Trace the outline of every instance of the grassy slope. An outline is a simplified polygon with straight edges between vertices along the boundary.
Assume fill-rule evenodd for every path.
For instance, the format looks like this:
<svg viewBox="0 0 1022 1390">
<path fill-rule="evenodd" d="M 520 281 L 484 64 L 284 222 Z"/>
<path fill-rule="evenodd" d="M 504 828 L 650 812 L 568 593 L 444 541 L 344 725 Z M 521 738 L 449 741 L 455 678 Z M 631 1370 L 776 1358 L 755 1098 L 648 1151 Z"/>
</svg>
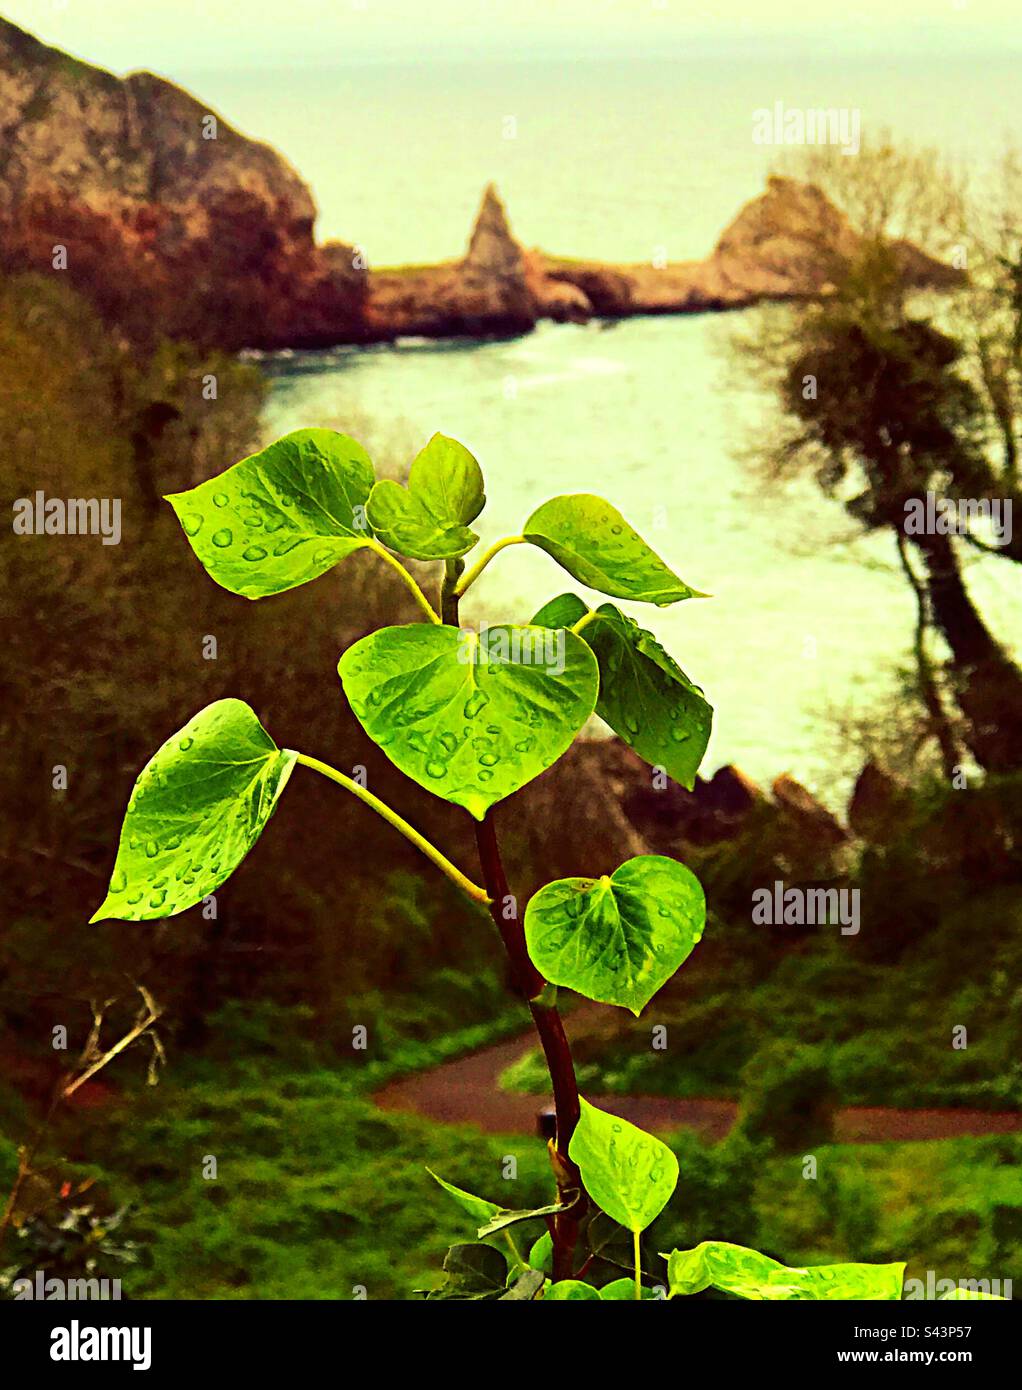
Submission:
<svg viewBox="0 0 1022 1390">
<path fill-rule="evenodd" d="M 133 1103 L 123 1116 L 110 1115 L 79 1136 L 102 1187 L 135 1205 L 129 1233 L 144 1245 L 141 1263 L 125 1276 L 125 1292 L 144 1297 L 350 1298 L 360 1284 L 371 1298 L 408 1298 L 416 1287 L 433 1284 L 447 1244 L 475 1233 L 424 1171 L 426 1163 L 450 1180 L 509 1206 L 548 1201 L 549 1176 L 542 1144 L 527 1137 L 493 1137 L 379 1111 L 327 1071 L 279 1072 L 240 1068 L 229 1082 L 209 1078 L 187 1086 L 167 1085 Z M 908 1259 L 910 1276 L 1009 1277 L 1018 1270 L 1022 1231 L 1022 1138 L 986 1139 L 935 1144 L 823 1147 L 818 1151 L 819 1178 L 803 1179 L 801 1156 L 784 1157 L 739 1139 L 712 1148 L 683 1135 L 677 1143 L 683 1173 L 677 1196 L 648 1239 L 651 1270 L 656 1250 L 713 1236 L 756 1244 L 793 1262 L 845 1259 Z M 217 1157 L 217 1181 L 201 1176 L 204 1156 Z M 517 1179 L 502 1177 L 508 1157 L 517 1159 Z"/>
</svg>

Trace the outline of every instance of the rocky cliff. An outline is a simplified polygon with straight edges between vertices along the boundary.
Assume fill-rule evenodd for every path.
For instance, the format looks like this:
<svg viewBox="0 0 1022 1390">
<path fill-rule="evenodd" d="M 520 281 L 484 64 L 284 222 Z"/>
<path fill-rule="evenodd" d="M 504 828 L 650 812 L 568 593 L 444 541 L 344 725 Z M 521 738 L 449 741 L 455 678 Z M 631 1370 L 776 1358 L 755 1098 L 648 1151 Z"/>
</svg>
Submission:
<svg viewBox="0 0 1022 1390">
<path fill-rule="evenodd" d="M 842 214 L 817 187 L 786 178 L 770 177 L 766 192 L 744 206 L 705 260 L 663 264 L 612 264 L 551 256 L 537 249 L 524 251 L 514 237 L 505 210 L 493 185 L 487 187 L 465 259 L 436 266 L 371 273 L 366 317 L 375 337 L 521 332 L 542 318 L 570 321 L 649 314 L 705 312 L 744 307 L 762 300 L 800 298 L 828 293 L 841 264 L 855 255 L 861 241 Z M 961 275 L 905 243 L 896 248 L 906 278 L 914 284 L 948 288 Z"/>
<path fill-rule="evenodd" d="M 465 257 L 459 261 L 410 270 L 385 270 L 370 273 L 366 320 L 370 332 L 379 339 L 403 336 L 511 335 L 531 330 L 542 311 L 527 276 L 525 254 L 511 232 L 505 209 L 492 184 L 484 193 Z"/>
<path fill-rule="evenodd" d="M 701 312 L 744 307 L 759 301 L 801 298 L 827 293 L 841 264 L 856 253 L 861 241 L 844 216 L 816 186 L 772 175 L 765 192 L 745 205 L 721 236 L 711 254 L 703 260 L 663 264 L 614 265 L 566 260 L 533 252 L 535 277 L 572 286 L 587 298 L 595 315 L 617 317 L 640 314 Z M 960 274 L 906 243 L 895 247 L 904 275 L 913 284 L 946 288 L 962 279 Z"/>
<path fill-rule="evenodd" d="M 317 345 L 362 337 L 365 277 L 352 268 L 353 256 L 316 247 L 313 231 L 316 209 L 308 188 L 284 159 L 268 146 L 244 137 L 215 113 L 175 85 L 145 72 L 121 78 L 68 57 L 0 18 L 0 265 L 7 269 L 51 272 L 65 258 L 67 276 L 131 337 L 143 339 L 161 333 L 225 347 Z"/>
<path fill-rule="evenodd" d="M 315 201 L 297 173 L 271 147 L 246 138 L 185 91 L 146 72 L 120 78 L 66 56 L 0 18 L 0 269 L 66 273 L 129 338 L 145 341 L 161 334 L 228 348 L 316 347 L 405 336 L 510 335 L 526 332 L 541 318 L 580 321 L 596 316 L 700 312 L 828 292 L 837 263 L 855 251 L 859 238 L 817 187 L 772 177 L 765 193 L 744 207 L 705 260 L 663 265 L 608 265 L 525 251 L 515 238 L 495 187 L 487 187 L 464 257 L 440 265 L 365 273 L 347 245 L 315 243 Z M 918 284 L 946 285 L 958 276 L 911 246 L 899 248 L 906 276 Z"/>
</svg>

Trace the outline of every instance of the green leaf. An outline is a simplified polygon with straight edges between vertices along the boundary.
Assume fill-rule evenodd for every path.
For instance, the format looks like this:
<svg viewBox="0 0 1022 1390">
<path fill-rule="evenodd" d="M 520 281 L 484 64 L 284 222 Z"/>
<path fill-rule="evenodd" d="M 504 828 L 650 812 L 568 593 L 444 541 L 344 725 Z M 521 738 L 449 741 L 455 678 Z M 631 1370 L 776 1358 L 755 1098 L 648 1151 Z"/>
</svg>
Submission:
<svg viewBox="0 0 1022 1390">
<path fill-rule="evenodd" d="M 223 699 L 206 707 L 162 745 L 140 774 L 128 804 L 107 897 L 90 920 L 94 922 L 108 918 L 137 921 L 169 917 L 195 905 L 229 878 L 255 843 L 269 819 L 294 767 L 296 753 L 278 749 L 247 704 L 235 699 Z"/>
<path fill-rule="evenodd" d="M 665 856 L 642 855 L 625 862 L 610 877 L 562 879 L 545 885 L 529 901 L 523 922 L 529 954 L 540 973 L 553 984 L 570 988 L 597 1002 L 627 1006 L 636 1016 L 686 959 L 702 935 L 705 918 L 705 897 L 699 881 L 687 867 Z"/>
<path fill-rule="evenodd" d="M 529 1252 L 528 1263 L 531 1267 L 549 1275 L 552 1270 L 553 1244 L 549 1231 L 545 1231 L 534 1243 Z"/>
<path fill-rule="evenodd" d="M 630 1277 L 622 1277 L 602 1287 L 599 1292 L 600 1298 L 604 1301 L 636 1301 L 634 1279 Z M 657 1301 L 657 1295 L 653 1290 L 644 1287 L 641 1291 L 643 1301 Z"/>
<path fill-rule="evenodd" d="M 543 1274 L 533 1269 L 523 1269 L 508 1289 L 501 1297 L 499 1301 L 532 1301 L 545 1282 Z"/>
<path fill-rule="evenodd" d="M 373 542 L 364 509 L 375 481 L 374 469 L 363 447 L 345 435 L 326 429 L 301 429 L 290 434 L 189 491 L 167 495 L 197 557 L 214 580 L 230 592 L 255 599 L 285 591 L 316 578 L 358 548 Z"/>
<path fill-rule="evenodd" d="M 453 1199 L 468 1215 L 476 1225 L 489 1221 L 499 1214 L 501 1209 L 498 1205 L 459 1188 L 448 1182 L 427 1167 L 426 1171 Z"/>
<path fill-rule="evenodd" d="M 974 1300 L 1007 1301 L 1003 1296 L 976 1290 L 957 1287 L 952 1290 L 939 1295 L 937 1301 Z"/>
<path fill-rule="evenodd" d="M 570 592 L 566 592 L 547 602 L 533 617 L 531 624 L 551 628 L 571 628 L 591 611 L 582 599 Z"/>
<path fill-rule="evenodd" d="M 601 1293 L 594 1287 L 582 1281 L 567 1279 L 549 1285 L 544 1292 L 544 1301 L 600 1301 Z"/>
<path fill-rule="evenodd" d="M 478 1229 L 477 1233 L 478 1239 L 484 1239 L 522 1221 L 554 1215 L 567 1210 L 573 1205 L 578 1193 L 573 1193 L 570 1200 L 556 1203 L 533 1209 L 499 1209 L 492 1219 Z"/>
<path fill-rule="evenodd" d="M 598 682 L 596 661 L 586 643 L 572 633 L 525 626 L 489 628 L 478 634 L 448 626 L 417 624 L 384 628 L 357 642 L 343 654 L 338 668 L 350 706 L 363 727 L 400 770 L 440 797 L 459 805 L 481 820 L 489 807 L 524 786 L 563 754 L 594 708 Z"/>
<path fill-rule="evenodd" d="M 667 1257 L 670 1296 L 695 1294 L 709 1287 L 746 1299 L 786 1301 L 795 1300 L 896 1300 L 901 1298 L 905 1264 L 839 1264 L 791 1269 L 756 1251 L 726 1242 L 708 1241 L 686 1251 L 673 1250 Z"/>
<path fill-rule="evenodd" d="M 508 1275 L 507 1261 L 500 1251 L 487 1244 L 463 1243 L 452 1246 L 445 1257 L 443 1266 L 445 1281 L 440 1287 L 428 1293 L 428 1300 L 470 1300 L 499 1299 L 505 1294 Z"/>
<path fill-rule="evenodd" d="M 651 633 L 611 604 L 603 604 L 579 633 L 595 652 L 600 670 L 600 692 L 595 712 L 650 765 L 663 767 L 669 777 L 690 790 L 709 741 L 713 711 L 700 689 L 694 685 Z M 567 593 L 545 605 L 532 621 L 538 625 L 573 626 L 589 611 L 578 597 Z"/>
<path fill-rule="evenodd" d="M 414 460 L 410 470 L 407 489 L 390 480 L 382 480 L 375 485 L 368 502 L 367 515 L 380 540 L 392 549 L 408 557 L 424 560 L 460 557 L 477 544 L 478 536 L 467 527 L 480 513 L 485 503 L 483 476 L 477 461 L 462 444 L 436 433 Z"/>
<path fill-rule="evenodd" d="M 541 505 L 530 517 L 523 528 L 524 539 L 549 553 L 575 578 L 589 587 L 615 597 L 652 602 L 662 607 L 684 599 L 704 596 L 684 583 L 655 553 L 608 502 L 589 493 L 559 496 Z"/>
<path fill-rule="evenodd" d="M 658 1216 L 672 1195 L 678 1180 L 678 1162 L 673 1152 L 659 1140 L 635 1126 L 580 1099 L 581 1115 L 569 1145 L 569 1155 L 579 1168 L 584 1186 L 595 1203 L 611 1218 L 632 1231 L 642 1231 Z"/>
</svg>

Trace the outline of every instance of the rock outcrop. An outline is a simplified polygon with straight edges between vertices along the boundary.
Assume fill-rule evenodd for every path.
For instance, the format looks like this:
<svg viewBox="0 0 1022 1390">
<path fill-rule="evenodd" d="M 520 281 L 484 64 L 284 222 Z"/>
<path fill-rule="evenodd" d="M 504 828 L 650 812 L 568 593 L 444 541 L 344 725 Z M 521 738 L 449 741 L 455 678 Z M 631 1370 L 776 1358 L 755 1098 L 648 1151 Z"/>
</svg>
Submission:
<svg viewBox="0 0 1022 1390">
<path fill-rule="evenodd" d="M 596 316 L 619 317 L 641 314 L 688 313 L 740 308 L 760 301 L 804 298 L 829 293 L 840 265 L 855 254 L 862 242 L 843 215 L 817 187 L 788 178 L 770 177 L 765 193 L 746 204 L 723 233 L 710 256 L 701 261 L 653 264 L 615 265 L 561 259 L 539 253 L 539 272 L 550 280 L 574 286 L 584 294 Z M 900 242 L 894 247 L 904 275 L 910 284 L 946 288 L 960 282 L 963 275 L 907 243 Z"/>
<path fill-rule="evenodd" d="M 383 270 L 370 274 L 366 316 L 369 333 L 382 339 L 404 336 L 510 336 L 531 330 L 540 315 L 535 283 L 528 277 L 525 253 L 512 235 L 506 212 L 493 184 L 486 188 L 463 260 L 412 270 Z"/>
<path fill-rule="evenodd" d="M 768 793 L 734 765 L 722 766 L 708 780 L 697 775 L 692 792 L 672 782 L 654 783 L 649 766 L 617 738 L 579 743 L 570 751 L 574 760 L 569 786 L 588 784 L 603 791 L 590 802 L 596 816 L 610 806 L 644 849 L 636 851 L 618 825 L 612 831 L 618 851 L 661 853 L 681 860 L 695 871 L 720 908 L 748 915 L 753 891 L 781 880 L 788 885 L 816 885 L 843 882 L 854 860 L 854 840 L 847 830 L 806 788 L 786 774 L 775 779 Z M 555 798 L 539 833 L 556 841 L 555 817 L 564 800 Z"/>
<path fill-rule="evenodd" d="M 424 267 L 364 272 L 350 247 L 314 241 L 315 205 L 308 187 L 276 150 L 245 137 L 181 88 L 145 72 L 121 78 L 66 56 L 0 19 L 0 269 L 66 273 L 129 338 L 145 341 L 163 335 L 226 348 L 310 347 L 412 336 L 510 336 L 529 331 L 541 317 L 565 321 L 738 308 L 758 301 L 826 294 L 839 262 L 855 251 L 859 240 L 842 214 L 814 186 L 771 177 L 766 192 L 742 209 L 706 260 L 653 266 L 567 260 L 520 247 L 495 187 L 486 188 L 466 253 L 460 260 Z M 897 247 L 906 277 L 916 284 L 946 286 L 961 277 L 908 244 Z"/>
<path fill-rule="evenodd" d="M 829 293 L 841 264 L 854 255 L 861 241 L 842 214 L 817 187 L 786 178 L 772 177 L 764 194 L 748 203 L 724 232 L 711 255 L 700 261 L 651 265 L 614 265 L 549 256 L 537 249 L 524 251 L 513 236 L 504 207 L 492 184 L 486 190 L 466 255 L 461 261 L 413 269 L 371 272 L 367 317 L 371 335 L 384 338 L 406 335 L 513 334 L 528 330 L 540 318 L 582 323 L 591 317 L 619 318 L 642 314 L 690 313 L 739 308 L 767 299 L 802 298 Z M 906 277 L 914 283 L 948 286 L 961 276 L 904 243 L 897 247 Z"/>
<path fill-rule="evenodd" d="M 864 841 L 875 844 L 882 844 L 895 837 L 899 830 L 904 829 L 911 811 L 912 796 L 908 788 L 871 759 L 865 764 L 856 781 L 848 808 L 848 822 L 852 831 Z"/>
<path fill-rule="evenodd" d="M 285 160 L 270 147 L 247 138 L 179 87 L 145 72 L 119 78 L 53 50 L 9 22 L 0 19 L 0 266 L 7 270 L 63 271 L 132 339 L 164 334 L 229 348 L 299 346 L 333 343 L 363 337 L 364 275 L 354 270 L 352 255 L 325 254 L 314 241 L 315 204 L 307 187 Z"/>
</svg>

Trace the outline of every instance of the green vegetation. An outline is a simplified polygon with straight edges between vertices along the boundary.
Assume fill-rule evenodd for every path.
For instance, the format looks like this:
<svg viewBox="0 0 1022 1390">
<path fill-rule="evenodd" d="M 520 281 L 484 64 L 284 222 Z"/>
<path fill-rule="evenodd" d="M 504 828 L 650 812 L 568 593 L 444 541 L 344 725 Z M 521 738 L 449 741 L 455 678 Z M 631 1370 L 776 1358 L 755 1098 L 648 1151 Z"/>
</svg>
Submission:
<svg viewBox="0 0 1022 1390">
<path fill-rule="evenodd" d="M 411 1289 L 435 1287 L 442 1252 L 474 1227 L 426 1173 L 423 1156 L 454 1183 L 479 1190 L 495 1205 L 532 1208 L 544 1202 L 549 1172 L 542 1148 L 526 1137 L 490 1136 L 379 1110 L 313 1056 L 281 1058 L 290 1020 L 251 1018 L 245 1031 L 234 1018 L 217 1020 L 248 1052 L 246 1059 L 182 1062 L 158 1088 L 138 1090 L 100 1112 L 76 1113 L 58 1136 L 74 1162 L 67 1172 L 96 1180 L 88 1198 L 101 1213 L 127 1208 L 116 1243 L 133 1245 L 132 1260 L 102 1257 L 101 1273 L 122 1279 L 125 1296 L 169 1298 L 353 1298 L 361 1286 L 369 1298 L 407 1297 Z M 1022 1140 L 1019 1136 L 927 1143 L 817 1147 L 818 1178 L 804 1179 L 802 1155 L 788 1156 L 739 1135 L 713 1146 L 683 1134 L 671 1143 L 685 1179 L 647 1237 L 649 1250 L 695 1247 L 708 1229 L 724 1228 L 738 1241 L 807 1265 L 864 1258 L 884 1265 L 911 1251 L 907 1278 L 952 1277 L 979 1270 L 1009 1278 L 1015 1268 L 1022 1225 Z M 631 1250 L 605 1217 L 599 1235 L 608 1239 L 600 1278 L 623 1278 Z M 529 1250 L 546 1229 L 542 1217 L 509 1229 L 519 1250 Z M 218 1181 L 202 1178 L 205 1155 L 217 1157 Z M 505 1232 L 498 1232 L 485 1242 L 509 1254 Z M 505 1179 L 507 1156 L 517 1159 L 517 1178 Z"/>
<path fill-rule="evenodd" d="M 228 591 L 258 600 L 304 584 L 364 547 L 398 571 L 426 618 L 423 624 L 381 628 L 347 649 L 337 667 L 353 712 L 371 738 L 406 776 L 475 817 L 483 887 L 476 884 L 401 815 L 364 786 L 315 757 L 277 748 L 250 707 L 235 699 L 215 701 L 164 745 L 135 780 L 107 896 L 93 918 L 141 921 L 208 903 L 262 834 L 295 765 L 304 765 L 353 794 L 430 859 L 469 899 L 488 905 L 543 1046 L 556 1106 L 556 1131 L 549 1150 L 557 1201 L 538 1208 L 496 1206 L 433 1175 L 475 1225 L 476 1242 L 452 1245 L 443 1263 L 444 1282 L 426 1295 L 438 1299 L 629 1297 L 627 1279 L 582 1280 L 595 1262 L 609 1263 L 599 1226 L 604 1216 L 631 1236 L 631 1295 L 640 1302 L 649 1280 L 641 1241 L 678 1186 L 678 1159 L 664 1142 L 581 1098 L 557 1005 L 557 985 L 639 1012 L 699 941 L 705 916 L 704 892 L 690 870 L 663 856 L 640 855 L 599 880 L 578 878 L 547 884 L 528 904 L 523 927 L 505 876 L 490 811 L 561 757 L 595 709 L 602 683 L 614 680 L 617 710 L 655 767 L 677 741 L 705 747 L 711 711 L 647 633 L 618 614 L 585 613 L 570 625 L 461 629 L 458 600 L 493 558 L 508 545 L 534 543 L 590 588 L 662 605 L 700 596 L 676 576 L 609 503 L 588 494 L 554 498 L 537 509 L 518 533 L 495 543 L 467 573 L 462 557 L 479 539 L 468 527 L 486 502 L 481 469 L 463 445 L 437 434 L 415 458 L 406 488 L 376 476 L 363 448 L 343 434 L 301 429 L 196 488 L 169 498 L 203 568 Z M 719 1242 L 669 1254 L 667 1296 L 698 1294 L 710 1285 L 746 1298 L 899 1298 L 904 1265 L 844 1265 L 794 1271 L 743 1247 Z M 438 612 L 403 565 L 383 548 L 381 538 L 409 558 L 442 561 Z M 507 1231 L 541 1217 L 549 1221 L 547 1236 L 523 1254 Z M 601 661 L 581 632 L 610 624 L 615 640 Z M 484 1242 L 497 1232 L 508 1235 L 511 1263 Z M 743 1131 L 762 1136 L 766 1123 L 749 1110 Z M 679 677 L 696 701 L 673 703 Z M 576 602 L 568 595 L 547 607 L 560 612 Z"/>
</svg>

